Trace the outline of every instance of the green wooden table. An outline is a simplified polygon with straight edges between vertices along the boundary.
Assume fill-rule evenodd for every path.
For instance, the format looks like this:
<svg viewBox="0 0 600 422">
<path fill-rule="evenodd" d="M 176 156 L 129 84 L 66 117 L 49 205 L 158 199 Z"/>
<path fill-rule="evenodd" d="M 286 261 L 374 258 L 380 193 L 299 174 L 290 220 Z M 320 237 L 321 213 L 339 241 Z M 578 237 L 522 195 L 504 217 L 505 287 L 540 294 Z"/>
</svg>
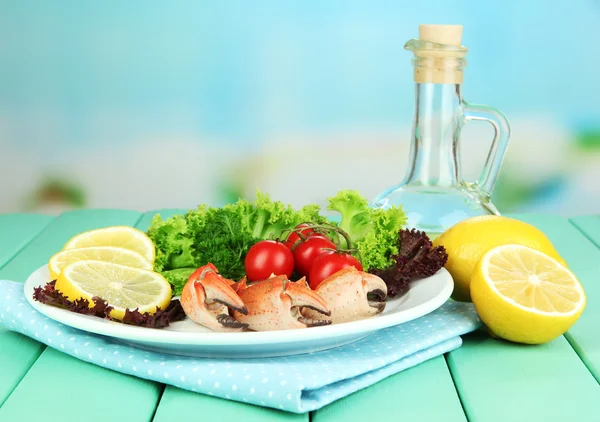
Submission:
<svg viewBox="0 0 600 422">
<path fill-rule="evenodd" d="M 480 333 L 465 336 L 463 347 L 400 373 L 311 414 L 291 414 L 197 394 L 104 369 L 78 360 L 0 326 L 0 421 L 78 421 L 171 422 L 179 420 L 264 422 L 275 421 L 313 421 L 317 422 L 350 421 L 511 421 L 600 421 L 600 248 L 600 216 L 585 216 L 569 219 L 548 215 L 514 215 L 519 219 L 529 222 L 546 233 L 584 285 L 588 298 L 587 309 L 570 332 L 550 343 L 538 346 L 525 346 L 492 339 Z M 131 225 L 145 230 L 156 211 L 165 216 L 184 210 L 161 210 L 145 213 L 123 210 L 82 210 L 63 214 L 57 217 L 27 214 L 0 215 L 0 279 L 24 281 L 31 272 L 43 265 L 72 236 L 82 231 L 113 225 Z"/>
</svg>

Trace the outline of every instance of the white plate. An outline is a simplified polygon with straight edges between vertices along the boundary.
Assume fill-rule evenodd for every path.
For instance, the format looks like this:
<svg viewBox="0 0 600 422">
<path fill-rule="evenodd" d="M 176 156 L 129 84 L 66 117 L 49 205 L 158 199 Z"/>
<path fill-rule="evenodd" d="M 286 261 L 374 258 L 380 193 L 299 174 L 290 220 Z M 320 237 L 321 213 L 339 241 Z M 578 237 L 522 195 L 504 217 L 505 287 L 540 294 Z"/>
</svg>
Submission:
<svg viewBox="0 0 600 422">
<path fill-rule="evenodd" d="M 165 353 L 198 357 L 249 358 L 293 355 L 329 349 L 357 341 L 376 331 L 410 321 L 434 311 L 447 301 L 453 291 L 453 280 L 450 274 L 443 268 L 433 276 L 413 282 L 409 291 L 401 297 L 388 300 L 385 310 L 377 316 L 362 320 L 326 326 L 303 329 L 262 332 L 248 332 L 230 333 L 214 332 L 187 319 L 173 323 L 168 327 L 160 329 L 147 328 L 128 325 L 91 316 L 83 315 L 41 303 L 32 299 L 34 288 L 45 285 L 51 278 L 45 265 L 29 276 L 24 287 L 25 296 L 31 305 L 40 312 L 52 319 L 66 325 L 89 332 L 107 336 L 133 346 Z"/>
</svg>

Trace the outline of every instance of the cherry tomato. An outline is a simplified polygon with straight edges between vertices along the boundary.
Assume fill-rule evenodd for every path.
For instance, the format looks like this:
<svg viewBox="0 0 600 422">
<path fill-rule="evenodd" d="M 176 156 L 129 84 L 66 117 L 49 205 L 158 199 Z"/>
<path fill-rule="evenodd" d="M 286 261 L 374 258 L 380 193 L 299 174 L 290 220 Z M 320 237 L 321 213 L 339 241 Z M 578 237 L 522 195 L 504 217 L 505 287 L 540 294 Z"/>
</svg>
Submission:
<svg viewBox="0 0 600 422">
<path fill-rule="evenodd" d="M 308 239 L 297 245 L 293 252 L 296 272 L 301 276 L 308 276 L 314 261 L 325 249 L 336 249 L 336 245 L 328 238 L 322 235 L 311 235 Z"/>
<path fill-rule="evenodd" d="M 361 263 L 355 257 L 350 254 L 330 251 L 323 251 L 314 261 L 308 277 L 310 287 L 314 290 L 324 279 L 346 267 L 354 267 L 360 271 L 363 270 Z"/>
<path fill-rule="evenodd" d="M 295 243 L 301 239 L 299 235 L 296 231 L 292 231 L 289 235 L 284 243 L 291 251 Z M 307 237 L 315 233 L 315 231 L 311 228 L 305 228 L 307 229 L 301 230 L 301 234 L 305 237 Z M 302 223 L 304 224 L 300 224 L 294 229 L 298 229 L 309 226 L 308 225 L 308 224 Z"/>
<path fill-rule="evenodd" d="M 246 274 L 249 281 L 257 281 L 269 278 L 272 274 L 279 275 L 285 275 L 289 278 L 292 274 L 294 269 L 294 258 L 291 252 L 283 243 L 272 240 L 262 240 L 253 245 L 249 250 L 246 256 L 244 263 Z"/>
</svg>

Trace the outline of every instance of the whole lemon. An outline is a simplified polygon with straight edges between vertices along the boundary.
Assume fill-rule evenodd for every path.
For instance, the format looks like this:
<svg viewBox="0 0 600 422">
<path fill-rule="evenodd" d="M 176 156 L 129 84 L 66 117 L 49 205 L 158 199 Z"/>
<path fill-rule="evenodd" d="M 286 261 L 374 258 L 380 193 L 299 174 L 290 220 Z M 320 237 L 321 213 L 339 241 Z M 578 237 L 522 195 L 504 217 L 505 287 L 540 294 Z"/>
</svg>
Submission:
<svg viewBox="0 0 600 422">
<path fill-rule="evenodd" d="M 455 224 L 444 232 L 433 241 L 434 246 L 444 246 L 448 254 L 448 260 L 445 266 L 452 276 L 455 284 L 452 299 L 460 301 L 471 301 L 470 290 L 470 283 L 473 272 L 477 263 L 486 252 L 497 246 L 508 244 L 519 244 L 531 247 L 550 256 L 566 266 L 565 262 L 560 256 L 547 236 L 533 225 L 509 217 L 490 215 L 473 217 Z"/>
</svg>

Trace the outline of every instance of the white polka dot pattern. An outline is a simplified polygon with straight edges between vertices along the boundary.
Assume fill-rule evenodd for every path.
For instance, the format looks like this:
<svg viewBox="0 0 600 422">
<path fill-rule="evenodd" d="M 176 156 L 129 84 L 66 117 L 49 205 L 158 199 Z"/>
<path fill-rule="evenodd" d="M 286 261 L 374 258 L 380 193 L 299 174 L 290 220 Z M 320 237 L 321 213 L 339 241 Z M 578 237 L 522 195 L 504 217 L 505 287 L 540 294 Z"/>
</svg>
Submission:
<svg viewBox="0 0 600 422">
<path fill-rule="evenodd" d="M 432 313 L 413 321 L 377 332 L 357 342 L 331 350 L 296 356 L 259 359 L 206 359 L 171 356 L 135 348 L 58 323 L 44 316 L 28 304 L 23 293 L 23 284 L 0 279 L 0 322 L 11 330 L 16 331 L 81 360 L 109 369 L 200 393 L 296 413 L 302 413 L 318 409 L 340 398 L 373 384 L 386 377 L 457 348 L 463 343 L 460 336 L 481 327 L 481 323 L 472 304 L 449 301 Z"/>
</svg>

